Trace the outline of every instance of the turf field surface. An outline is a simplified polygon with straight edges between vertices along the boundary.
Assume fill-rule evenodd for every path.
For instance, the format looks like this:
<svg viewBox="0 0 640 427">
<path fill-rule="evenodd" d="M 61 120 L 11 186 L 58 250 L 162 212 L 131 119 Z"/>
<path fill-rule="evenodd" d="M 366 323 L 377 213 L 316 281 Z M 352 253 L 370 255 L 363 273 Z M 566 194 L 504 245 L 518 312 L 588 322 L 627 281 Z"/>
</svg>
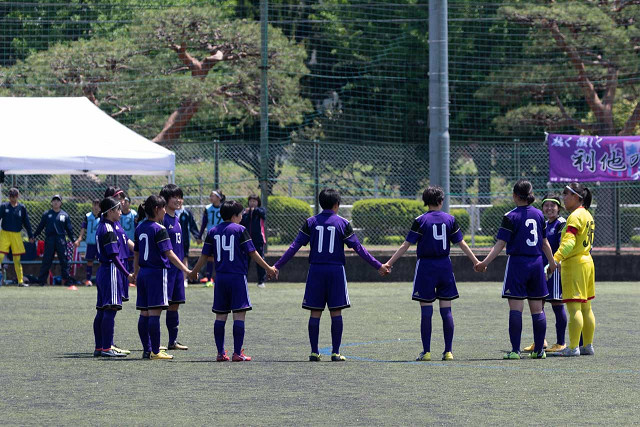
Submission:
<svg viewBox="0 0 640 427">
<path fill-rule="evenodd" d="M 255 359 L 247 363 L 216 363 L 213 336 L 212 289 L 191 286 L 187 290 L 187 304 L 180 308 L 180 341 L 190 346 L 189 351 L 173 351 L 174 361 L 142 361 L 133 288 L 132 299 L 116 317 L 115 344 L 133 351 L 124 361 L 92 358 L 95 288 L 81 288 L 76 292 L 59 287 L 0 287 L 0 425 L 138 424 L 320 424 L 365 425 L 378 424 L 479 424 L 536 423 L 637 424 L 640 398 L 640 357 L 637 343 L 640 288 L 636 283 L 598 283 L 594 309 L 597 322 L 594 357 L 502 361 L 502 354 L 510 348 L 507 331 L 508 305 L 500 296 L 500 283 L 459 283 L 460 298 L 452 303 L 455 323 L 454 361 L 443 362 L 437 359 L 443 349 L 442 328 L 438 309 L 434 309 L 432 347 L 433 362 L 414 362 L 421 349 L 418 304 L 410 300 L 410 283 L 349 284 L 352 308 L 345 310 L 342 354 L 348 357 L 347 363 L 307 362 L 309 351 L 307 335 L 308 313 L 300 308 L 304 284 L 267 282 L 267 289 L 249 288 L 254 309 L 247 314 L 244 350 Z M 330 353 L 330 320 L 326 311 L 321 322 L 320 346 L 324 354 Z M 533 341 L 529 311 L 524 309 L 522 347 Z M 555 342 L 555 316 L 547 309 L 548 342 Z M 226 326 L 226 347 L 232 352 L 232 319 Z M 161 318 L 163 345 L 167 337 L 164 314 Z"/>
</svg>

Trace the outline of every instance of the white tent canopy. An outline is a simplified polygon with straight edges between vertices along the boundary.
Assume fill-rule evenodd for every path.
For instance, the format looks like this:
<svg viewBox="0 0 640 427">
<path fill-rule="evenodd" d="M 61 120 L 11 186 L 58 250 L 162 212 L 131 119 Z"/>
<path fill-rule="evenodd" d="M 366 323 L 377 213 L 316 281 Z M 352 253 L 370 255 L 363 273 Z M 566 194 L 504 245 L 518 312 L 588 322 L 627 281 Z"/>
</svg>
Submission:
<svg viewBox="0 0 640 427">
<path fill-rule="evenodd" d="M 175 170 L 175 153 L 139 135 L 109 116 L 84 97 L 70 98 L 0 97 L 0 170 L 8 174 L 81 174 L 85 173 L 123 175 L 165 175 L 173 177 Z"/>
</svg>

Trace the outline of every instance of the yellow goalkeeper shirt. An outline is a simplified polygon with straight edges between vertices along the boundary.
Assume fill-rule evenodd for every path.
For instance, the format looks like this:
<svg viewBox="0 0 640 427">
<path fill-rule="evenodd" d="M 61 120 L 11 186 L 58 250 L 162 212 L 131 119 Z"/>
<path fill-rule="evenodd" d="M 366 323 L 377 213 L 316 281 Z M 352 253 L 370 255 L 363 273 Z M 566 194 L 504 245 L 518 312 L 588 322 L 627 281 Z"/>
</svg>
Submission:
<svg viewBox="0 0 640 427">
<path fill-rule="evenodd" d="M 592 216 L 587 209 L 580 207 L 571 213 L 567 219 L 566 225 L 562 232 L 560 247 L 553 257 L 557 260 L 565 262 L 569 260 L 579 262 L 586 256 L 590 257 L 590 252 L 592 248 L 595 224 Z M 567 233 L 572 233 L 575 237 L 575 244 L 571 250 L 567 253 L 563 249 L 566 245 L 568 238 Z"/>
</svg>

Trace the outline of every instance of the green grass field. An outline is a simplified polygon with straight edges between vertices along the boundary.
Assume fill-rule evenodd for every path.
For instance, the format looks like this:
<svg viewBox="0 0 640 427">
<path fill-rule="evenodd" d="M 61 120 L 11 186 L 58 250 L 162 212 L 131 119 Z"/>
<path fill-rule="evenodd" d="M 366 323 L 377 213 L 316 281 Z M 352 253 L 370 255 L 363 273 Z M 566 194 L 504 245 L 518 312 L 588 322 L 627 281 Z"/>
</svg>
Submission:
<svg viewBox="0 0 640 427">
<path fill-rule="evenodd" d="M 92 358 L 95 289 L 80 288 L 76 293 L 63 288 L 0 288 L 0 425 L 136 424 L 246 424 L 251 425 L 298 424 L 330 424 L 353 425 L 384 424 L 629 424 L 638 422 L 640 394 L 640 354 L 637 346 L 640 287 L 635 283 L 597 283 L 595 357 L 561 359 L 502 361 L 503 352 L 509 347 L 507 331 L 508 310 L 497 283 L 459 283 L 461 298 L 454 302 L 455 336 L 453 362 L 412 362 L 420 350 L 418 304 L 410 301 L 410 283 L 350 284 L 352 308 L 344 311 L 345 326 L 342 353 L 348 357 L 347 363 L 308 363 L 307 312 L 300 308 L 303 284 L 269 283 L 267 289 L 250 288 L 254 310 L 248 313 L 245 352 L 255 358 L 251 363 L 216 363 L 213 337 L 212 290 L 194 286 L 187 288 L 187 304 L 181 308 L 180 341 L 190 346 L 189 351 L 174 352 L 174 361 L 141 361 L 141 346 L 137 336 L 137 314 L 131 301 L 116 317 L 116 344 L 133 351 L 124 361 Z M 439 354 L 443 348 L 440 317 L 435 309 L 432 354 Z M 321 324 L 320 347 L 330 352 L 330 322 L 326 312 Z M 532 341 L 530 317 L 525 309 L 523 347 Z M 555 342 L 554 315 L 548 310 L 548 342 Z M 227 348 L 232 348 L 231 321 L 227 323 Z M 163 344 L 167 336 L 163 315 Z"/>
</svg>

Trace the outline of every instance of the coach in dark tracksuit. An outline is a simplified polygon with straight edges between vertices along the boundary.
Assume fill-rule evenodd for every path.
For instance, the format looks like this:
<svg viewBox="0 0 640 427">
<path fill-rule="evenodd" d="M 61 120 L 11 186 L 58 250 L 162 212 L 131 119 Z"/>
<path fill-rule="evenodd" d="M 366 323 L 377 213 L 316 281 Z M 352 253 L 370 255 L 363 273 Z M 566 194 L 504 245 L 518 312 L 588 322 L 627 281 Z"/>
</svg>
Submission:
<svg viewBox="0 0 640 427">
<path fill-rule="evenodd" d="M 45 232 L 45 245 L 43 259 L 38 279 L 40 286 L 45 284 L 53 261 L 54 253 L 57 253 L 61 268 L 63 280 L 67 284 L 72 284 L 74 281 L 69 274 L 68 261 L 66 253 L 66 245 L 65 232 L 71 241 L 75 243 L 75 238 L 73 234 L 71 222 L 69 215 L 60 208 L 62 203 L 60 195 L 54 195 L 51 200 L 52 209 L 44 213 L 35 231 L 34 236 L 37 237 L 44 228 Z"/>
<path fill-rule="evenodd" d="M 264 247 L 266 240 L 264 225 L 266 217 L 266 213 L 265 209 L 261 207 L 261 201 L 259 196 L 255 195 L 250 195 L 248 198 L 248 207 L 244 210 L 240 224 L 244 226 L 248 230 L 253 243 L 257 252 L 264 258 Z M 265 288 L 265 283 L 266 273 L 264 269 L 257 265 L 258 282 L 257 286 L 261 288 Z"/>
</svg>

